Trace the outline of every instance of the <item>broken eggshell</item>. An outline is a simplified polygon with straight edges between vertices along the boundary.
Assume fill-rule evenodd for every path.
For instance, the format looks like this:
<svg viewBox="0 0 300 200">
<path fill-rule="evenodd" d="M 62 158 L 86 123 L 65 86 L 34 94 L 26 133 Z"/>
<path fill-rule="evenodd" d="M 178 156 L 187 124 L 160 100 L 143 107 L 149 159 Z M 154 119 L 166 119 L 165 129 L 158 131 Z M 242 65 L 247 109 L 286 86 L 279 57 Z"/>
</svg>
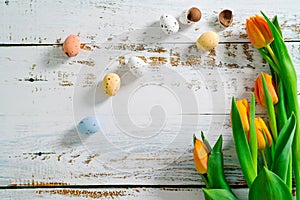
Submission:
<svg viewBox="0 0 300 200">
<path fill-rule="evenodd" d="M 201 20 L 202 14 L 199 8 L 195 7 L 192 7 L 182 13 L 179 19 L 179 21 L 183 24 L 192 24 L 197 22 Z"/>
<path fill-rule="evenodd" d="M 80 49 L 80 43 L 81 45 L 80 38 L 76 35 L 72 34 L 68 36 L 65 40 L 63 44 L 63 50 L 65 54 L 69 57 L 73 57 L 77 55 L 79 53 Z"/>
<path fill-rule="evenodd" d="M 219 38 L 218 34 L 212 31 L 208 31 L 208 32 L 203 33 L 198 39 L 196 43 L 198 49 L 203 49 L 201 50 L 207 51 L 212 49 L 217 46 L 219 42 Z"/>
<path fill-rule="evenodd" d="M 233 20 L 233 12 L 231 10 L 227 9 L 223 10 L 219 13 L 218 18 L 219 21 L 221 25 L 225 26 L 223 27 L 228 27 L 232 24 Z"/>
<path fill-rule="evenodd" d="M 104 92 L 109 96 L 115 96 L 117 92 L 120 88 L 121 81 L 119 75 L 115 73 L 108 73 L 108 75 L 107 73 L 103 79 L 102 84 L 102 85 Z"/>
<path fill-rule="evenodd" d="M 128 64 L 127 65 L 130 72 L 136 77 L 141 77 L 145 75 L 147 73 L 148 69 L 147 65 L 141 58 L 134 56 L 135 57 L 130 57 L 128 61 Z"/>
<path fill-rule="evenodd" d="M 179 24 L 175 17 L 171 16 L 173 15 L 163 14 L 160 18 L 160 26 L 164 33 L 168 34 L 172 34 L 178 32 L 179 28 Z"/>
<path fill-rule="evenodd" d="M 94 116 L 89 116 L 83 119 L 78 123 L 77 128 L 78 132 L 82 133 L 83 134 L 90 135 L 95 133 L 99 131 L 100 129 L 100 124 L 98 118 Z"/>
</svg>

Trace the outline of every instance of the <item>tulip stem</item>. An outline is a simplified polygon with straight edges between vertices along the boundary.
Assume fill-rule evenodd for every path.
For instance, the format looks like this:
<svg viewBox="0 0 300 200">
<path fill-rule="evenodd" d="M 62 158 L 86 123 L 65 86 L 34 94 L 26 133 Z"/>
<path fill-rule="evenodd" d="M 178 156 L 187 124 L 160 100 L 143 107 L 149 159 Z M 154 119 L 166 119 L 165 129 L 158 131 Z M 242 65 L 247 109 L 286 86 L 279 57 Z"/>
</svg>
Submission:
<svg viewBox="0 0 300 200">
<path fill-rule="evenodd" d="M 278 66 L 279 66 L 278 60 L 277 59 L 269 43 L 266 47 L 271 56 L 274 61 L 277 67 Z"/>
<path fill-rule="evenodd" d="M 203 182 L 205 183 L 206 187 L 206 188 L 210 188 L 209 182 L 208 181 L 207 174 L 200 174 L 201 177 Z"/>
<path fill-rule="evenodd" d="M 263 150 L 260 151 L 261 154 L 264 166 L 268 169 L 268 165 L 266 159 L 265 154 Z"/>
</svg>

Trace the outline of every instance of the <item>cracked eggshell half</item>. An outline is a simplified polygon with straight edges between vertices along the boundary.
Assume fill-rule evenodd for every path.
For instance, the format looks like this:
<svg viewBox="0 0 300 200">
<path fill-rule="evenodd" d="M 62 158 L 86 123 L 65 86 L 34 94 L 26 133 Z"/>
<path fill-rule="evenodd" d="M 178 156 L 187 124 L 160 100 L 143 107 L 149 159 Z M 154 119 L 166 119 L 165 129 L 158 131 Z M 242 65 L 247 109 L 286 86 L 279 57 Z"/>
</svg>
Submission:
<svg viewBox="0 0 300 200">
<path fill-rule="evenodd" d="M 225 26 L 223 27 L 228 27 L 232 24 L 233 20 L 233 12 L 231 10 L 227 9 L 223 10 L 219 13 L 218 18 L 219 21 L 221 25 Z"/>
<path fill-rule="evenodd" d="M 115 96 L 118 91 L 120 88 L 121 81 L 119 75 L 115 73 L 108 73 L 108 75 L 107 73 L 103 79 L 102 84 L 102 85 L 104 92 L 109 96 Z"/>
<path fill-rule="evenodd" d="M 135 77 L 140 77 L 144 76 L 147 72 L 148 70 L 148 66 L 141 58 L 134 56 L 135 57 L 130 57 L 128 61 L 128 68 Z"/>
<path fill-rule="evenodd" d="M 65 40 L 63 44 L 63 50 L 65 54 L 69 57 L 73 57 L 77 55 L 79 53 L 80 49 L 80 43 L 81 45 L 80 38 L 76 35 L 72 34 L 68 36 Z"/>
<path fill-rule="evenodd" d="M 203 33 L 198 39 L 196 43 L 198 49 L 203 49 L 201 50 L 207 51 L 212 49 L 217 46 L 219 42 L 219 38 L 218 34 L 212 31 L 208 31 L 208 32 Z"/>
<path fill-rule="evenodd" d="M 179 20 L 182 24 L 192 24 L 197 22 L 201 20 L 202 14 L 199 8 L 195 7 L 192 7 L 187 10 L 185 12 L 184 10 L 180 17 Z"/>
<path fill-rule="evenodd" d="M 178 32 L 179 28 L 179 24 L 175 17 L 171 16 L 173 15 L 163 14 L 160 18 L 160 26 L 163 32 L 169 35 L 170 34 L 172 34 Z"/>
</svg>

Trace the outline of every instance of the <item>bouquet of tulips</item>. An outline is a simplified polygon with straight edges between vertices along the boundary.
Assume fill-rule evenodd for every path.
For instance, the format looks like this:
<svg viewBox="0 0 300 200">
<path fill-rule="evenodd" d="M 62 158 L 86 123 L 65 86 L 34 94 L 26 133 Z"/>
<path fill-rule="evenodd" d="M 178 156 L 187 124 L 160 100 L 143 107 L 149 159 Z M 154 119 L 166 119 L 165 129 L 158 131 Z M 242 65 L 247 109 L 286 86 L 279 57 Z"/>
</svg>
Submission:
<svg viewBox="0 0 300 200">
<path fill-rule="evenodd" d="M 296 199 L 300 200 L 300 121 L 297 92 L 297 79 L 295 69 L 283 39 L 280 27 L 276 16 L 272 21 L 262 12 L 263 17 L 256 15 L 246 20 L 246 27 L 249 39 L 253 46 L 258 49 L 263 58 L 269 63 L 271 74 L 262 73 L 256 80 L 254 90 L 250 103 L 245 99 L 241 100 L 236 100 L 232 97 L 231 118 L 233 137 L 238 158 L 243 173 L 249 190 L 249 199 L 257 200 L 262 199 L 292 199 L 292 180 L 294 176 L 296 187 Z M 224 175 L 223 170 L 215 171 L 216 165 L 223 166 L 223 159 L 216 160 L 210 157 L 215 154 L 214 149 L 219 149 L 218 154 L 221 154 L 219 139 L 211 152 L 203 135 L 202 141 L 194 140 L 194 162 L 197 170 L 201 175 L 208 188 L 203 189 L 206 199 L 236 199 L 228 184 L 214 185 L 216 181 L 226 182 Z M 261 117 L 256 117 L 255 110 L 256 103 L 266 108 L 268 124 Z M 206 159 L 203 159 L 203 151 L 207 154 Z M 219 175 L 216 175 L 209 172 L 212 170 Z"/>
</svg>

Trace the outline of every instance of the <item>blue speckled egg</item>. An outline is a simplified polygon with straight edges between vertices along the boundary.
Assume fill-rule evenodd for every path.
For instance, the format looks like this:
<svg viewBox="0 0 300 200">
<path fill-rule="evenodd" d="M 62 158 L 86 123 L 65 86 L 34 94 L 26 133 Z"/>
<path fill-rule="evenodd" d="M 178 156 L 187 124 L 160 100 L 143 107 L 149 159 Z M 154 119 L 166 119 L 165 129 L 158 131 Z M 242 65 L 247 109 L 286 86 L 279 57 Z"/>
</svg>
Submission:
<svg viewBox="0 0 300 200">
<path fill-rule="evenodd" d="M 100 130 L 100 125 L 98 120 L 97 117 L 93 116 L 88 116 L 80 121 L 77 126 L 77 129 L 80 133 L 90 135 L 95 133 Z"/>
</svg>

